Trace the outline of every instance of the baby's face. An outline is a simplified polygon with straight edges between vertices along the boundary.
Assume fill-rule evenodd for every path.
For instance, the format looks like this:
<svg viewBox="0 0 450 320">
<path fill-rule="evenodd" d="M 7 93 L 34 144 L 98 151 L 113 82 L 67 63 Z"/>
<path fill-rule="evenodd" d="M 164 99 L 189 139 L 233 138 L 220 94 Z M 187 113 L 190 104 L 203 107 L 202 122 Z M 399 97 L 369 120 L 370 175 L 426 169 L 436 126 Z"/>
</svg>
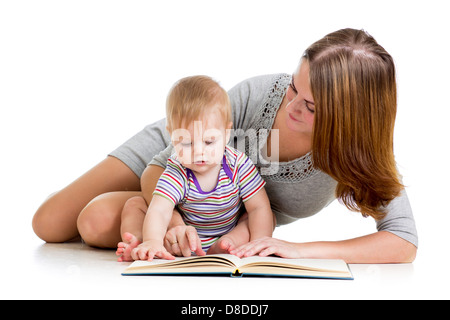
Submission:
<svg viewBox="0 0 450 320">
<path fill-rule="evenodd" d="M 212 110 L 204 115 L 201 120 L 195 121 L 187 126 L 187 128 L 175 129 L 172 133 L 172 142 L 175 148 L 176 154 L 181 164 L 195 172 L 202 174 L 222 163 L 225 146 L 229 138 L 231 124 L 226 125 L 223 120 L 219 111 Z"/>
</svg>

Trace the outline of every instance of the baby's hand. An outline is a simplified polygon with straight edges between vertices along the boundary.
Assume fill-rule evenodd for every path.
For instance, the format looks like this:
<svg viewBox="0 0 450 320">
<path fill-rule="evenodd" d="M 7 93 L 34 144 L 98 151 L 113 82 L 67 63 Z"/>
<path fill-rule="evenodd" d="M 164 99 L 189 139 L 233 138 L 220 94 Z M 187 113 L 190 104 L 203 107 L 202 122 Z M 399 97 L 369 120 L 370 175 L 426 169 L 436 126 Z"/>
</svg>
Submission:
<svg viewBox="0 0 450 320">
<path fill-rule="evenodd" d="M 162 241 L 156 240 L 149 240 L 142 243 L 137 247 L 132 250 L 131 255 L 134 260 L 145 260 L 152 261 L 154 257 L 163 259 L 172 260 L 176 258 L 168 252 L 165 248 Z"/>
</svg>

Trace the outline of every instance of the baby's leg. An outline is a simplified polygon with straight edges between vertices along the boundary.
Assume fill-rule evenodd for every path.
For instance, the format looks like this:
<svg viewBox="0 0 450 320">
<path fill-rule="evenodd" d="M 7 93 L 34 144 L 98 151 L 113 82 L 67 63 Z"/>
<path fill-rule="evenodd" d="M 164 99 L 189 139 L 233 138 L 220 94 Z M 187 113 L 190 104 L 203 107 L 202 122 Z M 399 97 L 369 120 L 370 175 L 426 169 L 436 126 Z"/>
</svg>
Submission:
<svg viewBox="0 0 450 320">
<path fill-rule="evenodd" d="M 248 224 L 248 217 L 246 213 L 240 219 L 236 227 L 227 234 L 224 235 L 211 246 L 207 253 L 209 254 L 228 253 L 232 250 L 250 241 L 250 234 Z"/>
<path fill-rule="evenodd" d="M 145 200 L 142 196 L 138 196 L 129 199 L 125 204 L 122 212 L 121 221 L 121 226 L 122 242 L 119 242 L 116 254 L 119 255 L 118 261 L 132 261 L 131 251 L 142 242 L 142 229 L 145 216 L 147 209 L 147 205 Z"/>
</svg>

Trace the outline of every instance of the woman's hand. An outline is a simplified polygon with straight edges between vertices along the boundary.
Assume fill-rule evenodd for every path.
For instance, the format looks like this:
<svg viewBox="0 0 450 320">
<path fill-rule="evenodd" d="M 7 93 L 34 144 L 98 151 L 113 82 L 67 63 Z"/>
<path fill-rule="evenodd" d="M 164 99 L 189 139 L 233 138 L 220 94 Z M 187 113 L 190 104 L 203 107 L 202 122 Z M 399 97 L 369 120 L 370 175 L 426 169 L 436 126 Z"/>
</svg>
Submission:
<svg viewBox="0 0 450 320">
<path fill-rule="evenodd" d="M 178 225 L 173 227 L 168 230 L 164 239 L 164 245 L 167 251 L 172 254 L 178 256 L 191 256 L 191 252 L 195 252 L 197 256 L 202 256 L 207 254 L 203 251 L 200 239 L 195 228 L 191 226 L 182 225 Z"/>
<path fill-rule="evenodd" d="M 262 256 L 263 257 L 271 255 L 275 255 L 284 258 L 301 258 L 298 247 L 293 243 L 269 237 L 264 237 L 245 244 L 231 251 L 230 253 L 239 257 L 246 257 L 256 255 Z"/>
</svg>

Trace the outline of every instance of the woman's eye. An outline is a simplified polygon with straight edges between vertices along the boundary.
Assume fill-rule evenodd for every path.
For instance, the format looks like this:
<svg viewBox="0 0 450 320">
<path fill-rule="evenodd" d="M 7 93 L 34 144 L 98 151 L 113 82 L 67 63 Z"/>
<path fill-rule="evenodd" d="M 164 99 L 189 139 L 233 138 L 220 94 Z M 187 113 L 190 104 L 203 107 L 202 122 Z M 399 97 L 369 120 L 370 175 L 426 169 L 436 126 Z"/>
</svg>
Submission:
<svg viewBox="0 0 450 320">
<path fill-rule="evenodd" d="M 305 105 L 307 110 L 311 113 L 314 114 L 315 110 L 311 108 L 310 107 L 306 101 L 305 100 Z"/>
<path fill-rule="evenodd" d="M 291 81 L 289 84 L 290 89 L 295 93 L 296 93 L 296 90 Z"/>
</svg>

